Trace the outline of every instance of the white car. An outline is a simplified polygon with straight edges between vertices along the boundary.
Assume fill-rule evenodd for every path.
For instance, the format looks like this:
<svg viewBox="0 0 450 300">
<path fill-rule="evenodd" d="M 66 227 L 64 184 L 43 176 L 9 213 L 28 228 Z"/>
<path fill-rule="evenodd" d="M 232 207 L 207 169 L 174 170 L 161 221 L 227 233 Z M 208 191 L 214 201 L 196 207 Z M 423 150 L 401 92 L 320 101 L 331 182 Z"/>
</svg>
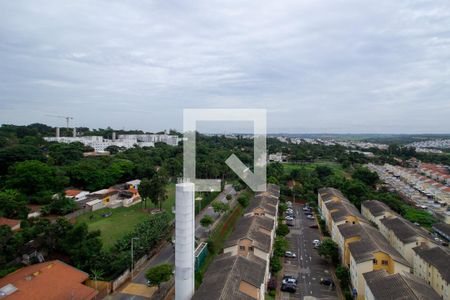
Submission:
<svg viewBox="0 0 450 300">
<path fill-rule="evenodd" d="M 286 215 L 285 220 L 289 221 L 293 221 L 295 219 L 293 217 L 287 216 Z"/>
<path fill-rule="evenodd" d="M 308 215 L 306 216 L 308 220 L 309 219 L 313 220 L 314 218 L 314 216 L 312 215 Z"/>
<path fill-rule="evenodd" d="M 315 239 L 315 241 L 314 239 L 312 243 L 315 245 L 320 245 L 321 241 L 317 239 Z"/>
<path fill-rule="evenodd" d="M 307 206 L 305 206 L 304 208 L 303 206 L 303 211 L 308 211 L 311 209 Z"/>
<path fill-rule="evenodd" d="M 286 251 L 285 253 L 285 257 L 290 258 L 296 258 L 296 254 L 291 251 Z"/>
</svg>

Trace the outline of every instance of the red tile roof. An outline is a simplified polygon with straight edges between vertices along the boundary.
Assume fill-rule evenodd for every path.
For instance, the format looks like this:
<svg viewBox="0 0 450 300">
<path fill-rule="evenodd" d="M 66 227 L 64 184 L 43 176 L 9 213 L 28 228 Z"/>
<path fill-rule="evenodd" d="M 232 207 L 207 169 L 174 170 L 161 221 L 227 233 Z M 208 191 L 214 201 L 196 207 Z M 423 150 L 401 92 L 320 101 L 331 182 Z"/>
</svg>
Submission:
<svg viewBox="0 0 450 300">
<path fill-rule="evenodd" d="M 74 197 L 80 193 L 81 191 L 82 190 L 73 189 L 69 189 L 65 191 L 65 195 L 67 196 Z"/>
<path fill-rule="evenodd" d="M 0 225 L 6 225 L 12 228 L 18 225 L 20 225 L 21 221 L 20 220 L 10 219 L 2 217 L 0 217 Z"/>
<path fill-rule="evenodd" d="M 94 289 L 82 284 L 82 283 L 88 279 L 88 274 L 81 271 L 58 260 L 51 261 L 29 266 L 22 268 L 0 279 L 0 288 L 5 286 L 10 283 L 18 289 L 7 297 L 8 300 L 26 300 L 35 299 L 58 300 L 62 299 L 83 300 L 92 300 L 99 293 Z"/>
</svg>

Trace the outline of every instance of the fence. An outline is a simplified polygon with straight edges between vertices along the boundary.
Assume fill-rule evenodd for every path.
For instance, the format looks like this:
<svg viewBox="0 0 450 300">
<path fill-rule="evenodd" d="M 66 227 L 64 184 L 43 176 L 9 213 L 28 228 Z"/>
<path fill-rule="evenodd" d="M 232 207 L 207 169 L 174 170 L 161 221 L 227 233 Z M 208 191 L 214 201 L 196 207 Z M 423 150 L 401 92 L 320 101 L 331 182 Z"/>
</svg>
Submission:
<svg viewBox="0 0 450 300">
<path fill-rule="evenodd" d="M 128 268 L 126 271 L 115 280 L 112 283 L 112 290 L 113 292 L 117 290 L 128 278 L 130 275 L 130 271 Z"/>
</svg>

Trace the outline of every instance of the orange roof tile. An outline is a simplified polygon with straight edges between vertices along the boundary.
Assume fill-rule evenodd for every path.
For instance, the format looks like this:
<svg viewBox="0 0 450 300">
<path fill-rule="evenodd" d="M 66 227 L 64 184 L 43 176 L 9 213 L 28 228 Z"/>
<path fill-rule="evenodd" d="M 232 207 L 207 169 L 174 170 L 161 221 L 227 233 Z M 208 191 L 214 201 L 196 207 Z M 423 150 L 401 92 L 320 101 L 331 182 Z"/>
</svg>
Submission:
<svg viewBox="0 0 450 300">
<path fill-rule="evenodd" d="M 25 300 L 36 299 L 57 300 L 61 299 L 84 300 L 92 300 L 99 293 L 94 289 L 82 284 L 88 278 L 88 274 L 81 271 L 58 260 L 53 261 L 46 262 L 22 268 L 0 279 L 0 287 L 10 284 L 14 285 L 18 290 L 14 292 L 7 297 L 8 300 Z"/>
<path fill-rule="evenodd" d="M 10 219 L 2 217 L 0 217 L 0 225 L 6 225 L 12 228 L 13 227 L 14 227 L 20 224 L 21 222 L 20 220 Z"/>
<path fill-rule="evenodd" d="M 65 195 L 67 196 L 74 197 L 80 193 L 81 191 L 82 190 L 72 189 L 67 189 L 69 190 L 65 190 Z"/>
</svg>

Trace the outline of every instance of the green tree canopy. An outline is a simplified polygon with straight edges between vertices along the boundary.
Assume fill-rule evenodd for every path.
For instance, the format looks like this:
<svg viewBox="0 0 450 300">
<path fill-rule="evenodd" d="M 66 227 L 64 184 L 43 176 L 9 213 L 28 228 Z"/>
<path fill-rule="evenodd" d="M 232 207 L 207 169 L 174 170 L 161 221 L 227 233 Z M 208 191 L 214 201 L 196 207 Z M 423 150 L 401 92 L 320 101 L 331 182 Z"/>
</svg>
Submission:
<svg viewBox="0 0 450 300">
<path fill-rule="evenodd" d="M 160 264 L 149 269 L 146 273 L 146 277 L 150 282 L 150 284 L 159 286 L 157 287 L 159 288 L 161 284 L 161 283 L 166 282 L 171 278 L 173 271 L 173 266 L 170 264 Z"/>
</svg>

